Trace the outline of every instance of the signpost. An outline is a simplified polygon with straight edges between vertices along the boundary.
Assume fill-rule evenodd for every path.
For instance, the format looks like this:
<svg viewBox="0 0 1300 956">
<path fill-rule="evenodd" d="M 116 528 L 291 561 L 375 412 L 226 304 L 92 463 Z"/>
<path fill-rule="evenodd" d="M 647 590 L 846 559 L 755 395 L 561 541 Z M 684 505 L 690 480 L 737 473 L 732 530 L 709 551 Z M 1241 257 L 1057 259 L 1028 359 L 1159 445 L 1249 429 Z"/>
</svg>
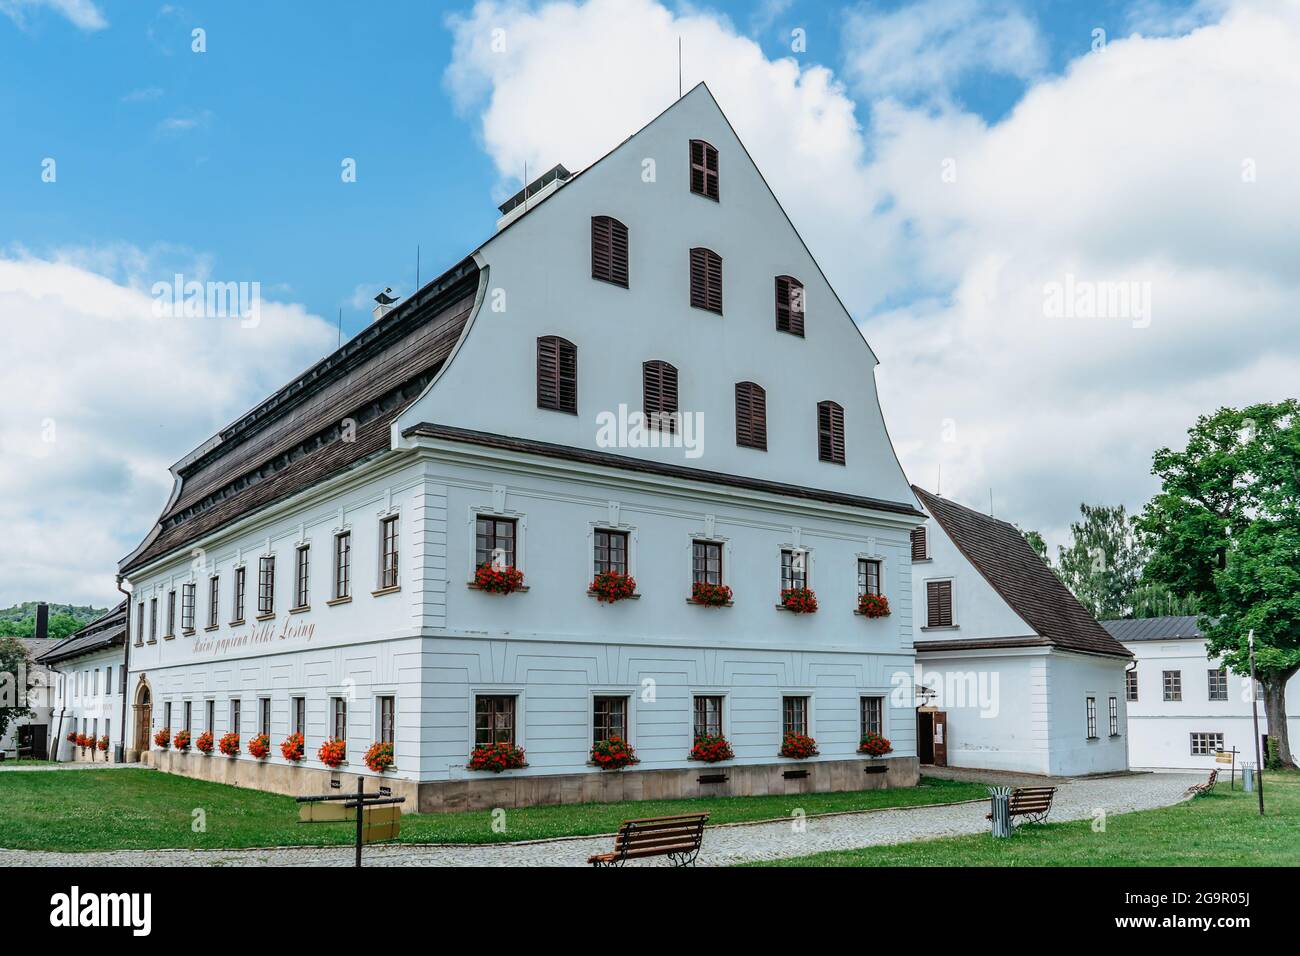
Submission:
<svg viewBox="0 0 1300 956">
<path fill-rule="evenodd" d="M 355 851 L 355 867 L 362 867 L 362 844 L 396 839 L 400 832 L 400 804 L 405 802 L 405 797 L 391 797 L 391 787 L 381 786 L 378 793 L 372 795 L 365 792 L 365 777 L 358 776 L 356 793 L 321 796 L 298 797 L 297 801 L 304 805 L 300 812 L 300 820 L 306 821 L 343 820 L 356 818 Z M 339 780 L 331 780 L 331 789 L 342 789 Z M 336 801 L 342 801 L 337 810 L 328 804 Z"/>
<path fill-rule="evenodd" d="M 1258 796 L 1259 815 L 1264 815 L 1263 779 L 1262 771 L 1264 767 L 1258 718 L 1258 696 L 1255 692 L 1256 687 L 1254 645 L 1254 632 L 1252 628 L 1248 634 L 1249 655 L 1251 678 L 1251 690 L 1255 746 L 1257 760 Z"/>
<path fill-rule="evenodd" d="M 1230 790 L 1234 789 L 1235 777 L 1235 758 L 1239 751 L 1234 746 L 1231 751 L 1217 751 L 1215 757 L 1217 763 L 1230 763 L 1232 766 L 1230 772 Z"/>
</svg>

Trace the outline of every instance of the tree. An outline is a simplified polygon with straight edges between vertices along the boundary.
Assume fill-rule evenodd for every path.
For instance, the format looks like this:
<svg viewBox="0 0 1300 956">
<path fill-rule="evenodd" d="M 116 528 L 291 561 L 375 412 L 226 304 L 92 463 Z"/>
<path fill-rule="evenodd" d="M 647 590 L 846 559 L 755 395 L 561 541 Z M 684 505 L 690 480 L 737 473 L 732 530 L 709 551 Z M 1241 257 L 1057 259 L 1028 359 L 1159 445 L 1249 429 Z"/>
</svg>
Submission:
<svg viewBox="0 0 1300 956">
<path fill-rule="evenodd" d="M 1023 535 L 1030 546 L 1040 557 L 1046 565 L 1051 566 L 1051 562 L 1048 553 L 1048 547 L 1040 533 L 1035 530 L 1025 530 L 1021 529 Z"/>
<path fill-rule="evenodd" d="M 1082 521 L 1070 524 L 1072 539 L 1069 547 L 1058 546 L 1058 574 L 1083 606 L 1098 620 L 1123 617 L 1130 613 L 1130 595 L 1138 587 L 1145 555 L 1136 540 L 1124 506 L 1085 505 L 1080 505 Z"/>
<path fill-rule="evenodd" d="M 1145 572 L 1178 595 L 1196 599 L 1209 655 L 1220 656 L 1236 674 L 1248 674 L 1247 635 L 1254 628 L 1256 641 L 1256 672 L 1262 686 L 1269 731 L 1284 765 L 1295 765 L 1289 746 L 1285 705 L 1285 685 L 1300 668 L 1300 482 L 1295 465 L 1300 458 L 1300 402 L 1291 398 L 1275 404 L 1261 403 L 1240 410 L 1223 407 L 1210 416 L 1201 416 L 1189 431 L 1184 451 L 1158 450 L 1153 457 L 1153 471 L 1163 486 L 1138 518 L 1138 526 L 1152 552 Z"/>
<path fill-rule="evenodd" d="M 17 639 L 3 636 L 0 640 L 0 739 L 4 736 L 11 722 L 33 715 L 27 704 L 27 675 L 30 664 L 25 646 Z"/>
<path fill-rule="evenodd" d="M 1166 585 L 1158 581 L 1147 580 L 1144 574 L 1144 581 L 1129 596 L 1132 618 L 1149 618 L 1167 616 L 1196 616 L 1198 612 L 1198 605 L 1194 595 L 1178 595 Z"/>
</svg>

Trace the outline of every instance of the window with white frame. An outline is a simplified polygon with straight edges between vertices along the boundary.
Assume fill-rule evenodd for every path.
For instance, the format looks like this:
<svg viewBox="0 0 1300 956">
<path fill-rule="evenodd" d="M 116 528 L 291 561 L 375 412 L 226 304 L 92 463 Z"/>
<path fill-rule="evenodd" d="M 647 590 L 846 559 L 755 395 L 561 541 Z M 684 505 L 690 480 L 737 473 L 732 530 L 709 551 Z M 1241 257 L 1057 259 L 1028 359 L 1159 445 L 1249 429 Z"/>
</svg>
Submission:
<svg viewBox="0 0 1300 956">
<path fill-rule="evenodd" d="M 881 561 L 877 559 L 858 559 L 858 596 L 865 594 L 882 595 L 881 566 Z"/>
<path fill-rule="evenodd" d="M 333 739 L 340 741 L 346 741 L 347 733 L 347 701 L 345 697 L 337 696 L 331 699 L 331 730 Z"/>
<path fill-rule="evenodd" d="M 694 699 L 694 718 L 693 725 L 694 737 L 698 739 L 704 736 L 723 736 L 723 715 L 724 697 L 720 695 L 696 695 Z"/>
<path fill-rule="evenodd" d="M 605 573 L 615 573 L 624 575 L 628 574 L 628 532 L 596 528 L 594 535 L 594 573 L 597 575 Z"/>
<path fill-rule="evenodd" d="M 807 552 L 797 548 L 789 548 L 781 550 L 781 590 L 808 588 Z"/>
<path fill-rule="evenodd" d="M 1138 680 L 1136 667 L 1126 671 L 1126 700 L 1132 702 L 1138 701 Z"/>
<path fill-rule="evenodd" d="M 231 624 L 243 623 L 245 615 L 246 583 L 246 567 L 240 566 L 235 569 Z"/>
<path fill-rule="evenodd" d="M 303 734 L 305 739 L 306 722 L 306 698 L 302 696 L 297 696 L 292 698 L 291 705 L 291 733 Z"/>
<path fill-rule="evenodd" d="M 1086 699 L 1087 729 L 1087 738 L 1091 740 L 1098 738 L 1097 729 L 1097 717 L 1096 698 L 1089 695 Z"/>
<path fill-rule="evenodd" d="M 395 697 L 388 695 L 380 695 L 377 700 L 377 712 L 378 738 L 379 742 L 392 744 L 395 740 Z"/>
<path fill-rule="evenodd" d="M 1228 678 L 1226 669 L 1221 667 L 1207 670 L 1207 689 L 1208 699 L 1212 701 L 1226 701 L 1228 697 Z"/>
<path fill-rule="evenodd" d="M 399 584 L 399 559 L 398 540 L 399 520 L 398 516 L 390 516 L 381 521 L 381 559 L 379 588 L 383 589 L 396 588 Z"/>
<path fill-rule="evenodd" d="M 809 707 L 810 699 L 806 696 L 784 696 L 783 701 L 783 709 L 782 730 L 784 734 L 790 734 L 809 735 Z"/>
<path fill-rule="evenodd" d="M 271 731 L 271 698 L 262 696 L 259 700 L 258 725 L 258 734 L 269 736 Z"/>
<path fill-rule="evenodd" d="M 865 696 L 860 698 L 860 711 L 861 735 L 864 736 L 868 733 L 873 733 L 884 736 L 884 698 L 879 696 Z"/>
<path fill-rule="evenodd" d="M 593 699 L 593 743 L 604 741 L 617 737 L 625 741 L 628 739 L 628 696 L 597 695 Z"/>
<path fill-rule="evenodd" d="M 476 519 L 475 562 L 476 567 L 488 566 L 495 567 L 517 567 L 516 545 L 517 541 L 517 521 L 512 518 L 504 518 L 487 515 L 478 515 Z"/>
<path fill-rule="evenodd" d="M 272 554 L 259 558 L 258 603 L 258 610 L 259 616 L 266 616 L 274 613 L 275 599 L 275 558 Z"/>
<path fill-rule="evenodd" d="M 516 714 L 516 697 L 512 695 L 475 695 L 475 746 L 504 743 L 511 744 L 515 743 Z"/>
<path fill-rule="evenodd" d="M 695 540 L 693 544 L 693 583 L 701 584 L 720 585 L 724 584 L 723 569 L 723 555 L 724 545 L 720 542 L 701 540 Z"/>
<path fill-rule="evenodd" d="M 1165 701 L 1177 702 L 1182 700 L 1181 681 L 1181 672 L 1177 670 L 1167 670 L 1163 672 L 1163 695 Z"/>
<path fill-rule="evenodd" d="M 334 535 L 334 573 L 333 600 L 341 600 L 350 597 L 351 578 L 350 573 L 351 532 L 345 531 Z"/>
<path fill-rule="evenodd" d="M 183 632 L 193 631 L 195 626 L 196 584 L 192 583 L 182 585 L 182 602 L 181 625 Z"/>
<path fill-rule="evenodd" d="M 187 700 L 183 704 L 183 730 L 187 733 L 191 732 L 192 716 L 192 702 Z"/>
<path fill-rule="evenodd" d="M 220 579 L 218 575 L 213 575 L 209 581 L 209 585 L 208 628 L 215 628 L 219 626 L 219 611 Z"/>
<path fill-rule="evenodd" d="M 1114 696 L 1110 696 L 1108 701 L 1109 705 L 1109 732 L 1112 737 L 1119 736 L 1120 732 L 1119 728 L 1118 699 Z"/>
<path fill-rule="evenodd" d="M 1191 732 L 1190 737 L 1191 746 L 1190 753 L 1194 756 L 1210 756 L 1224 749 L 1224 737 L 1223 733 L 1201 732 Z"/>
<path fill-rule="evenodd" d="M 158 598 L 151 598 L 150 603 L 149 632 L 149 637 L 151 642 L 156 640 L 157 635 L 158 613 Z"/>
<path fill-rule="evenodd" d="M 309 582 L 310 544 L 302 544 L 296 550 L 294 609 L 302 609 L 309 606 Z"/>
<path fill-rule="evenodd" d="M 205 730 L 211 733 L 215 733 L 215 700 L 207 700 L 205 710 Z"/>
<path fill-rule="evenodd" d="M 242 730 L 242 702 L 239 698 L 235 698 L 230 701 L 230 725 L 229 729 L 236 734 L 240 734 Z"/>
<path fill-rule="evenodd" d="M 170 638 L 175 636 L 176 610 L 176 591 L 173 589 L 168 591 L 167 600 L 167 608 L 166 627 L 164 636 Z"/>
</svg>

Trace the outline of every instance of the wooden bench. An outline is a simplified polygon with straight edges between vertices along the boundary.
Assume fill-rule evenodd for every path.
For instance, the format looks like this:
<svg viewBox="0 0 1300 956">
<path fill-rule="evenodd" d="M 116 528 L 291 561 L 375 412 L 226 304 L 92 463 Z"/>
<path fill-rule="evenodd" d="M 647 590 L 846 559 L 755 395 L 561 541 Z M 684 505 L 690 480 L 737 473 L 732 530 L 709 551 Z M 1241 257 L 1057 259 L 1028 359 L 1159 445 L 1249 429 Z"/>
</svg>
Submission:
<svg viewBox="0 0 1300 956">
<path fill-rule="evenodd" d="M 1205 783 L 1195 784 L 1187 789 L 1185 796 L 1194 797 L 1213 790 L 1217 782 L 1218 768 L 1211 769 L 1208 779 Z"/>
<path fill-rule="evenodd" d="M 1044 823 L 1050 811 L 1056 788 L 1052 787 L 1013 788 L 1009 801 L 1010 817 L 1022 816 L 1032 823 Z M 986 814 L 986 819 L 992 819 L 992 812 Z"/>
<path fill-rule="evenodd" d="M 614 848 L 612 852 L 590 856 L 588 863 L 595 866 L 622 866 L 627 860 L 657 856 L 667 856 L 675 865 L 684 866 L 693 864 L 700 850 L 707 814 L 688 814 L 624 821 L 615 835 Z"/>
</svg>

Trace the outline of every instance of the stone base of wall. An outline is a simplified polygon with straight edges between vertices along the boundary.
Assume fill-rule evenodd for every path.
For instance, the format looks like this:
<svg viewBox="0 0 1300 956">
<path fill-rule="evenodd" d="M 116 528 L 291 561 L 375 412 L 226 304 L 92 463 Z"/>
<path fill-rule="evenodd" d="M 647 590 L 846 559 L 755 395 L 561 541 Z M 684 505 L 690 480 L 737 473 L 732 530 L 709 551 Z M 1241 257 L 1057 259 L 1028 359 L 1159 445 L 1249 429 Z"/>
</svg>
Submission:
<svg viewBox="0 0 1300 956">
<path fill-rule="evenodd" d="M 462 780 L 422 782 L 367 775 L 366 790 L 375 793 L 380 785 L 389 787 L 393 795 L 407 798 L 402 811 L 429 813 L 560 804 L 760 795 L 788 795 L 816 792 L 841 792 L 915 786 L 920 779 L 917 757 L 895 757 L 882 760 L 853 759 L 755 765 L 700 765 L 684 769 L 615 771 L 544 775 L 481 773 Z M 143 765 L 188 777 L 293 796 L 336 794 L 355 788 L 357 774 L 226 757 L 152 750 L 140 755 Z M 340 790 L 330 788 L 332 779 L 341 782 Z"/>
<path fill-rule="evenodd" d="M 107 752 L 100 752 L 96 751 L 92 756 L 89 750 L 82 751 L 82 748 L 73 748 L 71 756 L 65 758 L 65 762 L 69 762 L 88 765 L 95 764 L 105 765 L 113 763 L 111 750 Z"/>
</svg>

